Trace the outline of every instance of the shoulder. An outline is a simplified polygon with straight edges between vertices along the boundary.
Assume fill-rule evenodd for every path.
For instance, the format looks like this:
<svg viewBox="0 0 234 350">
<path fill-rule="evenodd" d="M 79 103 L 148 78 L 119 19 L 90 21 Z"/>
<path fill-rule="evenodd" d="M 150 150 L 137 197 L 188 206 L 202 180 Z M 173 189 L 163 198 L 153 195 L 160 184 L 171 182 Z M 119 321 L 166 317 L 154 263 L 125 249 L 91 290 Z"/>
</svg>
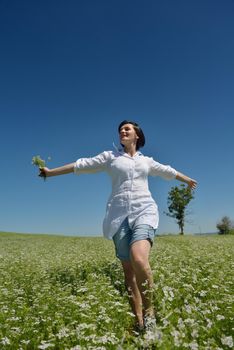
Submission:
<svg viewBox="0 0 234 350">
<path fill-rule="evenodd" d="M 101 159 L 107 163 L 110 163 L 121 155 L 119 152 L 110 150 L 105 150 L 107 151 L 104 151 L 97 156 L 101 158 Z"/>
<path fill-rule="evenodd" d="M 139 155 L 140 158 L 144 159 L 144 161 L 145 161 L 150 164 L 151 163 L 156 161 L 152 158 L 154 157 L 147 156 L 143 154 L 140 152 Z"/>
<path fill-rule="evenodd" d="M 110 158 L 108 159 L 111 159 L 112 160 L 123 156 L 123 152 L 121 151 L 116 150 L 112 150 L 111 151 L 107 151 L 103 152 L 107 154 L 105 155 Z"/>
<path fill-rule="evenodd" d="M 115 153 L 118 153 L 110 150 L 106 150 L 108 151 L 105 151 L 101 153 L 103 156 L 104 157 L 107 159 L 111 159 L 110 160 L 114 158 L 116 156 Z"/>
</svg>

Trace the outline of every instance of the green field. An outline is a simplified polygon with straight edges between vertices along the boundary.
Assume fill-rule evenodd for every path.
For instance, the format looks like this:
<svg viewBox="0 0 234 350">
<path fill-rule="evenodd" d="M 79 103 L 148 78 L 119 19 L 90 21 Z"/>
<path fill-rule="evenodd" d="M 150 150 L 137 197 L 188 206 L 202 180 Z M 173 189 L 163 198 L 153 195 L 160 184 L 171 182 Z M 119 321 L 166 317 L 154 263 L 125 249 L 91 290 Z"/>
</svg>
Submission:
<svg viewBox="0 0 234 350">
<path fill-rule="evenodd" d="M 70 350 L 91 349 L 187 349 L 195 350 L 207 349 L 233 349 L 234 312 L 233 308 L 234 236 L 173 236 L 157 237 L 150 258 L 155 280 L 154 293 L 155 308 L 157 312 L 157 331 L 138 337 L 134 337 L 131 329 L 134 321 L 125 291 L 120 263 L 115 257 L 112 242 L 101 238 L 87 238 L 0 233 L 0 349 L 66 349 Z"/>
</svg>

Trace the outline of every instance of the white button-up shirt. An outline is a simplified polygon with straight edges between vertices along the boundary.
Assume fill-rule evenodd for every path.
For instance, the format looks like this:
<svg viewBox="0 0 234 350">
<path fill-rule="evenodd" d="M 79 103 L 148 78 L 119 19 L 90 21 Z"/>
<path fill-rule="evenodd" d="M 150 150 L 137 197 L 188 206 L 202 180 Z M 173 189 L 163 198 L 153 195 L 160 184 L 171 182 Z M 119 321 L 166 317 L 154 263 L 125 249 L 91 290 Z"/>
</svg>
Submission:
<svg viewBox="0 0 234 350">
<path fill-rule="evenodd" d="M 168 180 L 176 178 L 177 171 L 170 166 L 158 163 L 153 158 L 145 156 L 139 151 L 132 157 L 122 151 L 106 151 L 92 158 L 83 158 L 79 159 L 75 162 L 74 171 L 75 174 L 92 173 L 103 171 L 107 172 L 110 176 L 112 180 L 112 191 L 107 204 L 105 217 L 103 223 L 103 233 L 106 238 L 111 239 L 117 231 L 123 221 L 127 216 L 130 227 L 140 224 L 147 224 L 151 226 L 155 229 L 158 227 L 159 218 L 157 205 L 153 199 L 148 188 L 148 176 L 159 176 Z"/>
</svg>

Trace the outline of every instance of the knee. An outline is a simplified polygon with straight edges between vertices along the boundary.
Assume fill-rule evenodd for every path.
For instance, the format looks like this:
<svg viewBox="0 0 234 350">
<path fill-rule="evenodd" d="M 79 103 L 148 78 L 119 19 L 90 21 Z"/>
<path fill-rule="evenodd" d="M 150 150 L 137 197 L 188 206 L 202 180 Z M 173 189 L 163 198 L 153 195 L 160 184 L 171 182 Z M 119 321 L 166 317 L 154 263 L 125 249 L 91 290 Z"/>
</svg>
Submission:
<svg viewBox="0 0 234 350">
<path fill-rule="evenodd" d="M 144 258 L 140 256 L 132 256 L 132 265 L 135 272 L 140 271 L 150 272 L 151 271 L 148 259 Z"/>
</svg>

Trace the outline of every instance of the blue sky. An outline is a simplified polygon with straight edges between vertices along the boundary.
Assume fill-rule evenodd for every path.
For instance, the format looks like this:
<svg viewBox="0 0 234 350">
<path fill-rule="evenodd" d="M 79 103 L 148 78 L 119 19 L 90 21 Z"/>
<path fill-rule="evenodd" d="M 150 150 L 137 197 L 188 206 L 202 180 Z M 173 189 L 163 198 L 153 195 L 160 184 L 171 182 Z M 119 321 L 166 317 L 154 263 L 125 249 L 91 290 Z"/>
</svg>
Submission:
<svg viewBox="0 0 234 350">
<path fill-rule="evenodd" d="M 17 232 L 98 235 L 102 234 L 102 220 L 105 213 L 105 205 L 111 189 L 109 180 L 106 174 L 76 176 L 72 174 L 42 181 L 37 175 L 37 170 L 31 164 L 32 155 L 40 155 L 43 159 L 51 155 L 50 167 L 56 167 L 73 161 L 81 157 L 88 157 L 112 148 L 112 142 L 118 143 L 117 127 L 123 119 L 132 119 L 140 124 L 146 136 L 146 145 L 142 152 L 196 179 L 199 184 L 190 206 L 192 223 L 186 224 L 185 232 L 212 232 L 216 230 L 216 224 L 225 214 L 234 220 L 234 164 L 233 160 L 234 98 L 234 4 L 232 0 L 222 1 L 215 0 L 115 1 L 110 0 L 66 1 L 13 1 L 1 0 L 0 5 L 1 54 L 0 59 L 0 107 L 1 129 L 0 145 L 1 173 L 0 230 Z M 177 224 L 163 213 L 167 208 L 168 190 L 180 182 L 150 178 L 150 189 L 160 209 L 160 226 L 158 232 L 178 232 Z"/>
</svg>

